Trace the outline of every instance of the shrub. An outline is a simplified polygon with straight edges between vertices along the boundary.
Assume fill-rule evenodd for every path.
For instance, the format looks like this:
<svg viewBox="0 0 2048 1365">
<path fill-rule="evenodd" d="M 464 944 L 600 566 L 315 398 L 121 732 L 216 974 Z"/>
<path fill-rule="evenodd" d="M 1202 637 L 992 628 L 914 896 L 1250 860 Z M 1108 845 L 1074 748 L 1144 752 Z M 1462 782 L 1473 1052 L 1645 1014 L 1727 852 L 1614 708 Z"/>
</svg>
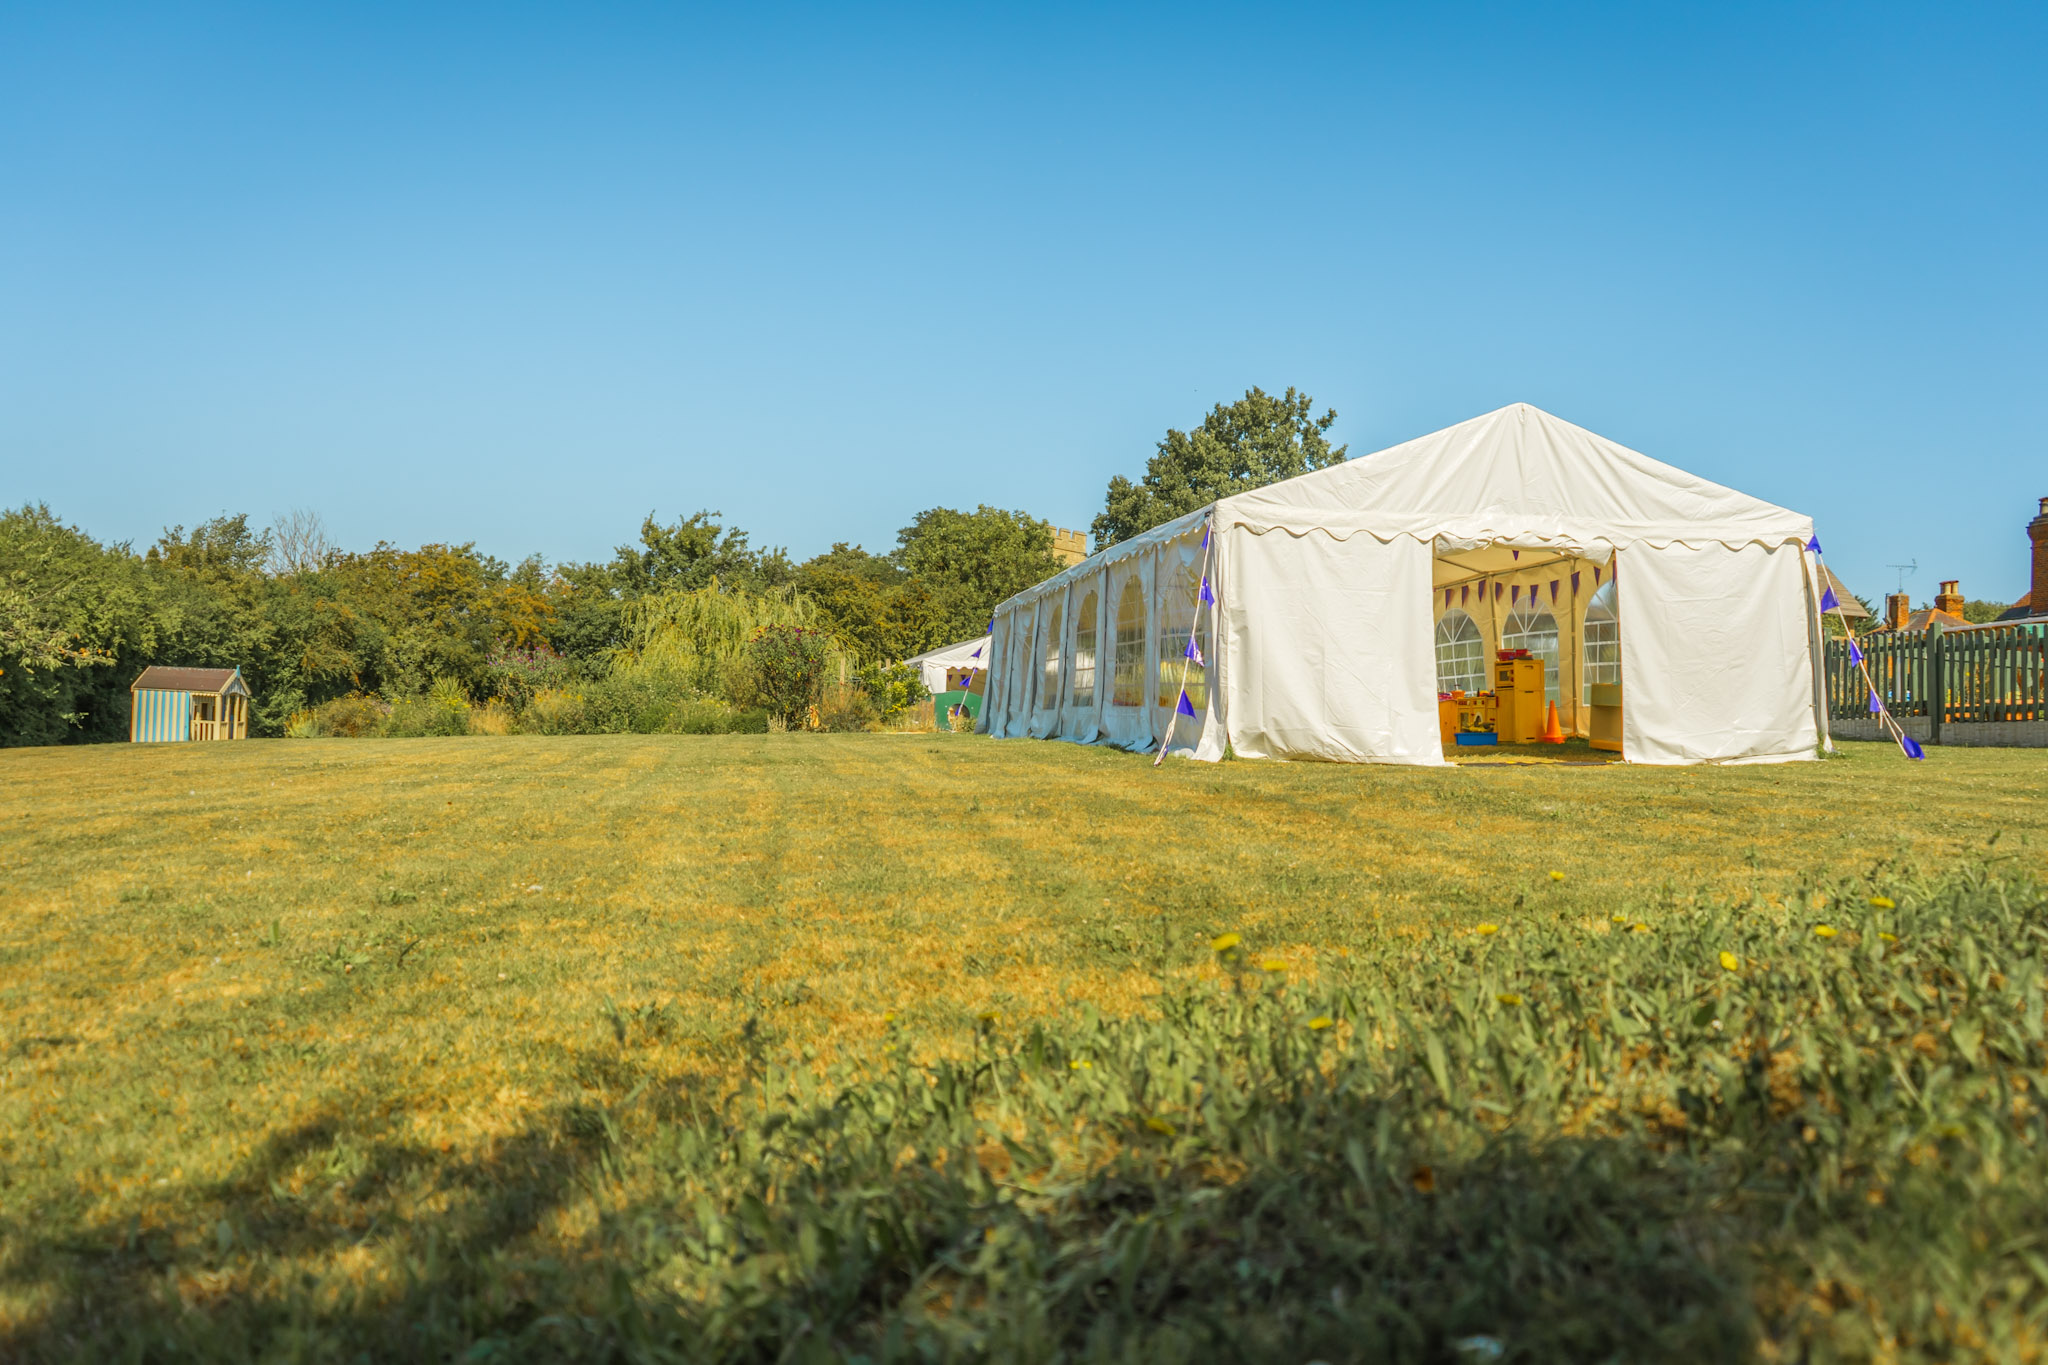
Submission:
<svg viewBox="0 0 2048 1365">
<path fill-rule="evenodd" d="M 479 735 L 502 736 L 515 733 L 517 729 L 516 715 L 512 707 L 501 697 L 494 697 L 485 705 L 472 709 L 469 716 L 470 733 Z"/>
<path fill-rule="evenodd" d="M 881 715 L 866 690 L 854 686 L 828 687 L 818 709 L 818 727 L 829 732 L 859 732 L 879 728 Z"/>
<path fill-rule="evenodd" d="M 287 735 L 296 738 L 337 737 L 364 737 L 382 734 L 390 712 L 390 706 L 377 697 L 353 694 L 326 702 L 295 714 L 287 724 Z"/>
<path fill-rule="evenodd" d="M 530 732 L 546 735 L 584 734 L 588 729 L 583 698 L 579 692 L 561 688 L 549 688 L 536 692 L 520 713 L 520 727 Z"/>
<path fill-rule="evenodd" d="M 862 671 L 861 680 L 882 724 L 893 722 L 911 708 L 931 698 L 918 670 L 899 663 L 872 667 Z"/>
<path fill-rule="evenodd" d="M 501 641 L 493 650 L 486 664 L 486 674 L 496 694 L 509 700 L 515 707 L 526 703 L 539 692 L 569 686 L 576 678 L 576 665 L 544 644 L 525 648 L 510 646 Z"/>
<path fill-rule="evenodd" d="M 770 715 L 791 729 L 802 728 L 818 699 L 828 659 L 829 645 L 823 632 L 796 626 L 779 625 L 762 628 L 752 639 L 750 651 L 759 675 L 759 691 Z"/>
<path fill-rule="evenodd" d="M 437 678 L 424 696 L 402 699 L 393 703 L 383 733 L 391 737 L 459 736 L 470 733 L 469 720 L 471 705 L 461 685 L 453 679 Z"/>
<path fill-rule="evenodd" d="M 736 708 L 714 699 L 697 699 L 680 703 L 672 713 L 667 729 L 668 733 L 687 734 L 764 733 L 768 731 L 768 712 L 759 708 Z"/>
</svg>

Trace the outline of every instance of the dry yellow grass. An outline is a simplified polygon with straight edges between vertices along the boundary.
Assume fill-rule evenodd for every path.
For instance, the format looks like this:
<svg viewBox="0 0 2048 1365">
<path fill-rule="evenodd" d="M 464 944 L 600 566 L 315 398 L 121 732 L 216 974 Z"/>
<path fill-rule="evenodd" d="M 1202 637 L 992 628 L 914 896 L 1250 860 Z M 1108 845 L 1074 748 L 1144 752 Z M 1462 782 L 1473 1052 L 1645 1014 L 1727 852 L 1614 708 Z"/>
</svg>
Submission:
<svg viewBox="0 0 2048 1365">
<path fill-rule="evenodd" d="M 1236 930 L 1299 970 L 1350 944 L 1525 916 L 1593 918 L 1676 894 L 1775 895 L 1798 874 L 1899 855 L 1945 859 L 1988 842 L 2035 862 L 2048 824 L 2048 758 L 2030 752 L 1939 750 L 1923 765 L 1870 745 L 1826 763 L 1739 769 L 1494 767 L 1443 772 L 1280 764 L 1166 765 L 1104 750 L 951 736 L 774 736 L 270 742 L 208 746 L 47 749 L 0 753 L 0 1183 L 9 1211 L 0 1325 L 34 1319 L 54 1292 L 25 1251 L 29 1228 L 189 1227 L 251 1173 L 341 1219 L 405 1218 L 405 1207 L 367 1212 L 343 1192 L 392 1152 L 495 1153 L 567 1106 L 602 1106 L 657 1076 L 670 1105 L 712 1104 L 747 1067 L 873 1041 L 888 1011 L 910 1047 L 959 1047 L 986 1010 L 1014 1019 L 1086 1003 L 1135 1011 L 1165 976 L 1207 970 L 1210 936 Z M 568 1202 L 548 1213 L 567 1240 L 588 1222 L 590 1206 Z M 646 1045 L 625 1068 L 615 1042 L 622 1029 Z"/>
</svg>

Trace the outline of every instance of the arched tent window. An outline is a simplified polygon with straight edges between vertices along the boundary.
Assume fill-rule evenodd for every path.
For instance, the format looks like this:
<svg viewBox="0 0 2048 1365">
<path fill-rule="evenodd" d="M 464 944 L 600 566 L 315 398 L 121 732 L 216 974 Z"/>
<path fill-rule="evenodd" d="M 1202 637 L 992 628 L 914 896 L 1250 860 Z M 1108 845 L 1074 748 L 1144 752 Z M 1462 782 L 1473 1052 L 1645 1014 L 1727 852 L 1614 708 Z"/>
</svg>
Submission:
<svg viewBox="0 0 2048 1365">
<path fill-rule="evenodd" d="M 1043 668 L 1038 704 L 1043 709 L 1056 709 L 1060 702 L 1062 648 L 1063 604 L 1056 601 L 1052 604 L 1048 630 L 1045 638 Z"/>
<path fill-rule="evenodd" d="M 1207 708 L 1206 677 L 1210 648 L 1209 612 L 1197 610 L 1200 576 L 1195 563 L 1175 564 L 1170 562 L 1160 568 L 1161 616 L 1158 625 L 1159 645 L 1157 703 L 1165 709 L 1176 706 L 1185 668 L 1185 685 L 1190 704 L 1198 713 Z M 1191 624 L 1195 626 L 1194 640 L 1203 662 L 1198 663 L 1186 656 Z"/>
<path fill-rule="evenodd" d="M 1587 699 L 1590 704 L 1590 688 L 1597 684 L 1619 684 L 1621 680 L 1619 644 L 1619 629 L 1615 583 L 1611 579 L 1594 593 L 1589 602 L 1583 634 L 1583 679 Z"/>
<path fill-rule="evenodd" d="M 1522 606 L 1511 611 L 1503 627 L 1501 645 L 1504 650 L 1523 649 L 1544 661 L 1546 699 L 1554 704 L 1559 698 L 1559 632 L 1555 617 L 1548 611 Z"/>
<path fill-rule="evenodd" d="M 1448 609 L 1437 623 L 1435 641 L 1437 687 L 1440 693 L 1459 691 L 1475 693 L 1488 689 L 1488 679 L 1483 638 L 1475 621 L 1461 608 Z"/>
<path fill-rule="evenodd" d="M 1098 594 L 1092 590 L 1085 595 L 1075 624 L 1076 634 L 1071 688 L 1073 705 L 1084 710 L 1095 705 L 1095 683 L 1097 636 Z"/>
<path fill-rule="evenodd" d="M 1119 597 L 1116 620 L 1112 704 L 1118 706 L 1138 706 L 1144 703 L 1144 659 L 1146 646 L 1145 611 L 1143 593 L 1138 574 L 1134 571 L 1127 580 Z"/>
</svg>

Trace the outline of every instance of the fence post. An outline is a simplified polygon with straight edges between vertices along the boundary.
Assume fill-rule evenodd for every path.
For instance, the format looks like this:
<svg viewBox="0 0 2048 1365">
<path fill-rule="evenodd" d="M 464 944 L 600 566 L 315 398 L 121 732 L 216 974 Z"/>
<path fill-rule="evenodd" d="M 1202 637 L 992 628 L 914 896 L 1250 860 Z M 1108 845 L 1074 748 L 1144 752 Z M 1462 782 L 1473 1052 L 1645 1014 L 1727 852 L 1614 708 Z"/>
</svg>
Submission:
<svg viewBox="0 0 2048 1365">
<path fill-rule="evenodd" d="M 1946 691 L 1946 650 L 1944 646 L 1944 633 L 1938 623 L 1930 623 L 1926 636 L 1926 674 L 1928 681 L 1928 743 L 1939 744 Z"/>
</svg>

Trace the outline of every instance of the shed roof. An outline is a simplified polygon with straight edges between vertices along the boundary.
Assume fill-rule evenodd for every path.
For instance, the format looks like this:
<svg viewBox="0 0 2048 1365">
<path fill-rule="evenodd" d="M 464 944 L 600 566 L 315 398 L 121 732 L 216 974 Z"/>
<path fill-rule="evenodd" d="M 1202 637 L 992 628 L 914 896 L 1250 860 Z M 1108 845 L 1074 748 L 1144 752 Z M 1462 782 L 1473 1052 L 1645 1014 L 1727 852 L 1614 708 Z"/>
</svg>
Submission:
<svg viewBox="0 0 2048 1365">
<path fill-rule="evenodd" d="M 241 680 L 238 669 L 198 668 L 152 666 L 145 669 L 131 686 L 131 691 L 146 690 L 180 691 L 211 694 L 234 692 L 249 695 L 246 686 Z"/>
<path fill-rule="evenodd" d="M 1841 617 L 1852 620 L 1872 618 L 1872 614 L 1851 592 L 1838 576 L 1823 565 L 1819 570 L 1827 585 L 1835 590 L 1839 604 Z"/>
</svg>

